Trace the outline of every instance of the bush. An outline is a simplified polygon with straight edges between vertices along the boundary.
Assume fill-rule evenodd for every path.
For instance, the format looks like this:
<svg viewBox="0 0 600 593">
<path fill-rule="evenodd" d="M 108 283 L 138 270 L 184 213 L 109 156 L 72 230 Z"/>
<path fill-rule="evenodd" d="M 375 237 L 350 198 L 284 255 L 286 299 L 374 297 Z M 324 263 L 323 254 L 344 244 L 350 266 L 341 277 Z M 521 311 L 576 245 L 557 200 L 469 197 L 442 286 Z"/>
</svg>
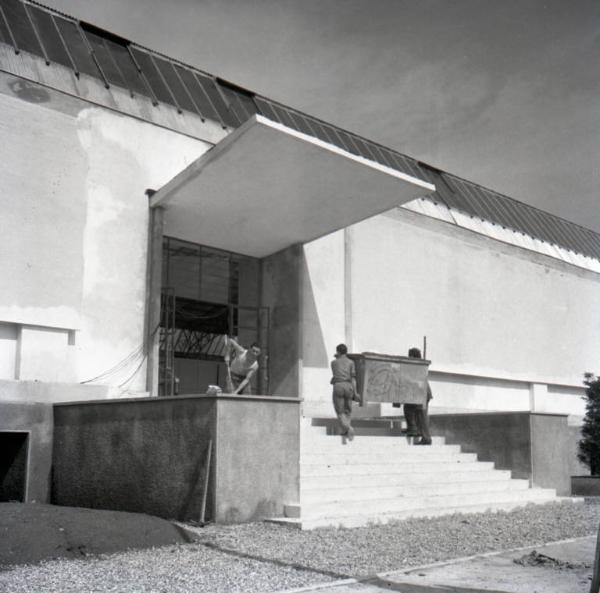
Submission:
<svg viewBox="0 0 600 593">
<path fill-rule="evenodd" d="M 578 459 L 589 468 L 592 475 L 600 475 L 600 378 L 590 373 L 586 373 L 584 383 L 586 386 L 586 393 L 584 397 L 586 401 L 586 411 L 581 432 L 582 437 L 578 444 Z"/>
</svg>

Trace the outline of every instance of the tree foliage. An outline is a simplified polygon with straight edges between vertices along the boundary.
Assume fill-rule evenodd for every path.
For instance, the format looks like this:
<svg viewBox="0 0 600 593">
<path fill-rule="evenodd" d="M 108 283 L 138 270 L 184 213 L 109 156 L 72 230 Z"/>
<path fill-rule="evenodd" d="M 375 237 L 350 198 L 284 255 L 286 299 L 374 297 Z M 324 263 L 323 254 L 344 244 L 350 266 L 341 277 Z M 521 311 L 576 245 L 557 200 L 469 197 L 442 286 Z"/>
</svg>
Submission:
<svg viewBox="0 0 600 593">
<path fill-rule="evenodd" d="M 586 401 L 586 413 L 584 417 L 581 433 L 582 437 L 578 444 L 578 459 L 589 468 L 592 475 L 600 475 L 600 378 L 590 373 L 586 373 L 584 383 L 586 386 L 586 392 L 584 398 Z"/>
</svg>

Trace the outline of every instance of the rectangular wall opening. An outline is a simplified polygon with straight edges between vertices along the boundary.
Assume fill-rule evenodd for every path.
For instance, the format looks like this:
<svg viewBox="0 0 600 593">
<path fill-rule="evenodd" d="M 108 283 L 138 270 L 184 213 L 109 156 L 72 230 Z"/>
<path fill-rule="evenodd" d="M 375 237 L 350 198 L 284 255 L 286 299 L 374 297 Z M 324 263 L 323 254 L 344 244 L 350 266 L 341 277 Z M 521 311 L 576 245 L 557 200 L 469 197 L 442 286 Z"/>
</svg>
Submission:
<svg viewBox="0 0 600 593">
<path fill-rule="evenodd" d="M 0 502 L 25 502 L 29 432 L 7 431 L 6 432 L 0 431 Z"/>
<path fill-rule="evenodd" d="M 163 238 L 161 320 L 159 330 L 159 395 L 205 393 L 209 385 L 219 385 L 225 389 L 226 369 L 224 359 L 226 348 L 225 335 L 235 336 L 240 344 L 247 348 L 255 342 L 259 345 L 263 355 L 259 361 L 259 369 L 252 381 L 252 393 L 268 394 L 268 366 L 269 310 L 260 306 L 260 260 L 166 236 Z"/>
</svg>

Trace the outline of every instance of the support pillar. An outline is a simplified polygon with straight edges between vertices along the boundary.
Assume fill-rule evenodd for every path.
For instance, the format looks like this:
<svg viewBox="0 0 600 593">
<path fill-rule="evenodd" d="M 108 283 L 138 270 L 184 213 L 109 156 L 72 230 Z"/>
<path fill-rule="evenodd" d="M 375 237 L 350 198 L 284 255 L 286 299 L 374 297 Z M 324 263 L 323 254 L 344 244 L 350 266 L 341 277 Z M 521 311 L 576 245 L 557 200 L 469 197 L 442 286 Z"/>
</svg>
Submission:
<svg viewBox="0 0 600 593">
<path fill-rule="evenodd" d="M 544 412 L 544 405 L 548 395 L 548 387 L 546 384 L 530 383 L 529 400 L 529 408 L 530 412 Z"/>
<path fill-rule="evenodd" d="M 163 231 L 164 211 L 161 207 L 150 208 L 148 249 L 146 304 L 146 339 L 147 369 L 146 388 L 150 396 L 158 396 L 159 370 L 159 353 L 161 306 Z"/>
</svg>

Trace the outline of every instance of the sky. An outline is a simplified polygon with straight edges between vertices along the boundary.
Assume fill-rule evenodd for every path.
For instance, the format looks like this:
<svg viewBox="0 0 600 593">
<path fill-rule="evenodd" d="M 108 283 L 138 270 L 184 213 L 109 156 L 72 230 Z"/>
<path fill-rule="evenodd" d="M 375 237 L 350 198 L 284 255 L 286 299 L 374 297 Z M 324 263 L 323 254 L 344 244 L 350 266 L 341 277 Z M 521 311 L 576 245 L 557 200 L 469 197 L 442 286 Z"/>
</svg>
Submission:
<svg viewBox="0 0 600 593">
<path fill-rule="evenodd" d="M 101 0 L 42 0 L 47 5 L 283 103 L 357 133 L 424 162 L 600 232 L 600 0 Z"/>
</svg>

